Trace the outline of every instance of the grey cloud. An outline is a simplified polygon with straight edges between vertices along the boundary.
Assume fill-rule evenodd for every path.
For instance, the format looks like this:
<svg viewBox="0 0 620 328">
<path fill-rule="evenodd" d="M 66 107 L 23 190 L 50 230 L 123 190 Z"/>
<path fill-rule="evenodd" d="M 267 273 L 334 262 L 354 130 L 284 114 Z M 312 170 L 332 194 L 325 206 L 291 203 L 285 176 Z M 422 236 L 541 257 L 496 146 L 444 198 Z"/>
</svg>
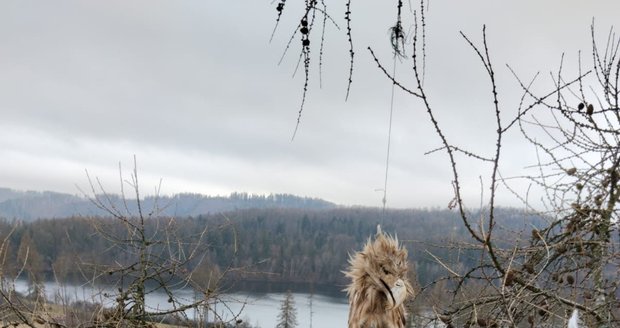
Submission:
<svg viewBox="0 0 620 328">
<path fill-rule="evenodd" d="M 302 96 L 303 70 L 292 76 L 300 52 L 297 37 L 280 67 L 278 62 L 299 17 L 293 14 L 301 4 L 291 1 L 272 44 L 268 42 L 277 14 L 267 2 L 161 1 L 8 1 L 0 2 L 0 104 L 2 136 L 0 155 L 12 157 L 0 163 L 0 179 L 16 188 L 68 190 L 82 180 L 85 167 L 115 181 L 116 162 L 131 162 L 131 154 L 137 154 L 151 186 L 162 176 L 172 191 L 224 192 L 238 190 L 254 192 L 289 192 L 318 197 L 349 204 L 379 205 L 381 196 L 374 190 L 383 187 L 390 84 L 373 62 L 366 48 L 371 45 L 387 68 L 392 64 L 387 32 L 395 17 L 394 8 L 379 1 L 354 2 L 353 24 L 356 61 L 350 100 L 344 103 L 349 61 L 343 20 L 344 3 L 328 4 L 341 30 L 329 24 L 322 67 L 323 89 L 318 86 L 318 48 L 313 48 L 310 89 L 297 138 L 290 142 Z M 475 54 L 458 34 L 460 29 L 480 45 L 482 24 L 486 23 L 489 43 L 500 85 L 500 98 L 506 106 L 506 121 L 519 103 L 518 85 L 503 64 L 510 63 L 526 80 L 541 69 L 544 73 L 556 67 L 562 52 L 574 60 L 577 50 L 589 50 L 589 22 L 594 15 L 602 32 L 615 22 L 620 2 L 535 1 L 503 2 L 482 0 L 465 2 L 430 1 L 427 17 L 427 75 L 425 81 L 436 115 L 450 139 L 471 150 L 491 153 L 494 127 L 488 80 Z M 389 196 L 392 206 L 444 205 L 451 192 L 449 168 L 444 154 L 422 155 L 440 144 L 425 112 L 416 99 L 396 92 Z M 534 154 L 514 134 L 505 153 L 508 170 L 519 170 Z M 467 161 L 462 165 L 474 199 L 480 194 L 477 178 L 487 168 Z M 398 77 L 407 85 L 414 87 L 410 61 L 399 63 Z"/>
</svg>

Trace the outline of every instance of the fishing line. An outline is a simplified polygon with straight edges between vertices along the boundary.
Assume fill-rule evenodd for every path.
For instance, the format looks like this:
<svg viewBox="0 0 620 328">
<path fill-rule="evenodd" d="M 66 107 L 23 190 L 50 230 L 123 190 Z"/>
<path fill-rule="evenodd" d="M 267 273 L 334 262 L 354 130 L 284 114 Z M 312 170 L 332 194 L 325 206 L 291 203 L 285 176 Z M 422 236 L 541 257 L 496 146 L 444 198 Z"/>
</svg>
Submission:
<svg viewBox="0 0 620 328">
<path fill-rule="evenodd" d="M 382 226 L 384 223 L 386 210 L 387 200 L 387 192 L 388 178 L 390 159 L 391 138 L 394 102 L 395 88 L 396 83 L 393 81 L 391 92 L 390 108 L 389 117 L 388 139 L 387 144 L 387 149 L 385 169 L 384 185 L 383 189 L 382 208 Z M 397 57 L 395 53 L 394 57 L 393 68 L 393 72 L 392 76 L 394 81 L 396 81 L 396 61 Z"/>
</svg>

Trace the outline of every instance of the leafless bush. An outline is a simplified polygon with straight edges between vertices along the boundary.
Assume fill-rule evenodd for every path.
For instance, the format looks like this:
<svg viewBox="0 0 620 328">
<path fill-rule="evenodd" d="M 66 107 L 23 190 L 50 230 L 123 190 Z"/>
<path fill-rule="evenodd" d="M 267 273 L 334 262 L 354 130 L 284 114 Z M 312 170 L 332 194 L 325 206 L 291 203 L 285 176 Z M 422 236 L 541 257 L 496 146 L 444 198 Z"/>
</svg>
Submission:
<svg viewBox="0 0 620 328">
<path fill-rule="evenodd" d="M 437 258 L 448 271 L 452 300 L 438 310 L 438 317 L 449 326 L 552 326 L 565 323 L 573 310 L 578 309 L 586 326 L 616 326 L 620 320 L 618 283 L 620 275 L 617 205 L 620 194 L 618 182 L 620 160 L 618 130 L 620 123 L 618 76 L 620 61 L 618 54 L 618 41 L 611 31 L 604 52 L 599 51 L 592 26 L 593 50 L 593 69 L 584 73 L 579 62 L 579 75 L 567 80 L 562 71 L 563 61 L 553 80 L 553 87 L 544 95 L 536 95 L 532 90 L 532 82 L 525 84 L 518 77 L 523 93 L 516 115 L 506 123 L 502 121 L 504 106 L 498 101 L 498 86 L 484 27 L 481 46 L 477 46 L 466 35 L 462 35 L 478 57 L 488 76 L 496 124 L 495 152 L 489 156 L 475 153 L 449 141 L 435 117 L 435 110 L 423 87 L 419 65 L 417 31 L 413 43 L 413 64 L 417 90 L 408 92 L 421 100 L 449 158 L 452 171 L 455 194 L 451 205 L 457 209 L 472 239 L 472 243 L 455 245 L 460 248 L 475 249 L 481 258 L 474 268 L 457 269 Z M 539 160 L 533 166 L 537 173 L 521 176 L 544 194 L 542 205 L 532 204 L 528 197 L 511 188 L 510 179 L 504 179 L 500 173 L 500 161 L 505 133 L 516 128 L 520 129 L 526 141 L 535 147 Z M 548 226 L 533 227 L 527 238 L 516 238 L 510 242 L 496 238 L 497 227 L 495 214 L 497 194 L 500 186 L 518 196 L 530 213 L 547 219 Z M 457 153 L 489 165 L 490 196 L 482 212 L 475 215 L 465 206 L 459 174 Z"/>
<path fill-rule="evenodd" d="M 139 186 L 137 165 L 134 158 L 133 169 L 127 180 L 119 166 L 120 196 L 108 193 L 99 179 L 93 179 L 87 174 L 90 191 L 84 194 L 96 206 L 104 212 L 107 216 L 89 218 L 96 234 L 90 237 L 101 241 L 105 247 L 101 254 L 93 258 L 73 258 L 73 262 L 55 261 L 56 267 L 52 266 L 58 286 L 65 284 L 63 272 L 69 270 L 82 272 L 83 281 L 93 292 L 89 299 L 71 301 L 69 296 L 60 294 L 52 301 L 46 300 L 41 270 L 42 262 L 27 235 L 22 236 L 16 259 L 22 264 L 11 276 L 19 277 L 27 275 L 33 286 L 29 295 L 21 295 L 15 291 L 15 280 L 8 280 L 6 261 L 12 229 L 6 234 L 0 247 L 0 278 L 0 323 L 31 326 L 44 325 L 55 327 L 149 327 L 158 322 L 181 324 L 185 326 L 203 326 L 207 324 L 218 323 L 224 325 L 235 324 L 240 314 L 231 311 L 220 297 L 224 291 L 222 281 L 232 267 L 221 268 L 206 261 L 208 251 L 207 233 L 222 229 L 230 229 L 235 237 L 235 228 L 230 222 L 211 226 L 205 225 L 201 231 L 189 231 L 173 217 L 161 216 L 164 207 L 156 201 L 151 208 L 145 208 Z M 154 294 L 167 296 L 167 304 L 149 305 L 147 298 Z M 225 318 L 220 317 L 222 309 L 228 309 Z M 219 313 L 211 307 L 218 303 Z"/>
<path fill-rule="evenodd" d="M 210 267 L 204 257 L 208 253 L 206 235 L 210 229 L 234 228 L 230 225 L 226 227 L 213 227 L 205 226 L 203 230 L 190 233 L 179 230 L 176 218 L 160 216 L 164 207 L 156 201 L 151 209 L 144 208 L 140 192 L 137 166 L 134 157 L 134 167 L 129 179 L 125 179 L 120 168 L 120 198 L 113 197 L 104 189 L 102 183 L 97 179 L 88 178 L 91 192 L 88 196 L 92 203 L 110 215 L 111 219 L 96 219 L 92 221 L 98 234 L 106 238 L 110 245 L 108 250 L 113 254 L 122 254 L 109 263 L 82 263 L 92 275 L 89 279 L 93 285 L 102 282 L 114 285 L 115 292 L 101 292 L 104 299 L 112 300 L 113 307 L 103 309 L 94 320 L 107 324 L 127 324 L 143 326 L 152 321 L 172 320 L 178 322 L 199 324 L 207 320 L 211 304 L 219 301 L 222 279 L 230 268 L 221 271 L 218 267 Z M 146 299 L 148 295 L 157 292 L 167 295 L 168 306 L 164 308 L 154 308 L 147 305 Z M 184 299 L 177 294 L 179 290 L 188 288 L 194 290 L 194 298 Z M 204 316 L 189 318 L 185 312 L 192 309 L 195 314 L 203 314 Z M 223 321 L 215 311 L 210 320 Z M 132 198 L 124 190 L 127 185 Z M 232 313 L 233 321 L 240 314 Z"/>
<path fill-rule="evenodd" d="M 612 327 L 620 323 L 620 293 L 618 289 L 620 278 L 620 236 L 617 204 L 619 199 L 620 153 L 619 133 L 620 129 L 619 83 L 620 75 L 620 41 L 612 30 L 603 43 L 597 41 L 592 23 L 592 64 L 590 70 L 584 70 L 580 55 L 577 75 L 566 77 L 563 58 L 546 91 L 539 94 L 533 87 L 539 76 L 526 83 L 509 67 L 522 89 L 521 102 L 509 108 L 498 99 L 498 84 L 485 29 L 479 45 L 463 33 L 462 37 L 479 60 L 488 78 L 489 93 L 495 124 L 494 150 L 489 154 L 476 153 L 449 139 L 435 114 L 441 109 L 436 109 L 424 86 L 426 44 L 424 0 L 413 13 L 414 26 L 411 58 L 414 86 L 410 88 L 390 74 L 372 49 L 368 48 L 375 62 L 388 80 L 423 106 L 442 146 L 428 154 L 441 151 L 447 154 L 451 170 L 454 196 L 448 207 L 457 210 L 472 242 L 451 245 L 456 250 L 474 251 L 478 258 L 477 265 L 470 268 L 455 267 L 448 261 L 435 257 L 449 275 L 434 285 L 426 287 L 426 294 L 437 300 L 434 317 L 448 327 L 467 326 L 519 326 L 540 327 L 564 324 L 575 309 L 588 327 Z M 522 201 L 526 213 L 546 219 L 547 225 L 535 226 L 524 236 L 522 231 L 516 232 L 514 240 L 502 240 L 497 237 L 498 226 L 496 218 L 498 192 L 510 192 Z M 538 153 L 538 161 L 529 168 L 535 170 L 516 177 L 502 177 L 501 161 L 506 133 L 519 129 L 525 141 Z M 481 167 L 489 168 L 485 181 L 489 182 L 490 194 L 482 200 L 480 211 L 472 212 L 465 203 L 459 167 L 464 160 L 478 161 Z M 391 39 L 395 55 L 403 55 L 400 28 L 402 1 L 397 1 L 397 20 L 392 31 Z M 516 180 L 527 181 L 531 188 L 525 191 L 517 190 L 512 183 Z M 314 11 L 319 4 L 315 1 L 306 1 L 306 15 Z M 530 198 L 535 188 L 543 195 L 542 200 L 533 202 Z M 346 22 L 350 26 L 351 9 L 347 2 Z M 445 300 L 444 290 L 450 290 L 450 300 Z M 282 14 L 283 0 L 277 11 Z M 351 48 L 351 63 L 355 51 Z M 352 35 L 349 27 L 346 35 Z"/>
</svg>

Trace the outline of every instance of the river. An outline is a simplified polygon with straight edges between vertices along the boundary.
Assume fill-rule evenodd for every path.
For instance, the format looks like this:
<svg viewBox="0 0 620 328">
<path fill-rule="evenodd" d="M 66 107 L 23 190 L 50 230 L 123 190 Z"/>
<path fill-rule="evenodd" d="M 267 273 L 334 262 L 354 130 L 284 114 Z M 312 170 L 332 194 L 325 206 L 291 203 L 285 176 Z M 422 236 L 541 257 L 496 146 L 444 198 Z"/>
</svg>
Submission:
<svg viewBox="0 0 620 328">
<path fill-rule="evenodd" d="M 230 320 L 240 313 L 239 318 L 249 323 L 254 327 L 271 328 L 276 326 L 281 303 L 285 296 L 285 293 L 244 293 L 239 292 L 221 295 L 221 301 L 212 306 L 219 316 L 225 320 Z M 310 327 L 339 328 L 347 326 L 348 306 L 346 299 L 316 294 L 298 293 L 293 293 L 297 315 L 298 327 L 303 328 Z M 96 302 L 110 305 L 111 301 L 103 296 L 103 293 L 113 293 L 109 288 L 102 288 L 85 285 L 59 284 L 55 282 L 46 282 L 44 286 L 46 297 L 49 301 L 59 303 L 63 300 L 68 303 L 79 301 Z M 162 292 L 154 292 L 147 295 L 146 300 L 147 307 L 154 310 L 158 309 L 162 310 L 169 309 L 168 296 Z M 195 298 L 192 289 L 180 289 L 175 292 L 175 296 L 180 300 L 190 302 Z M 27 281 L 19 279 L 15 283 L 15 290 L 24 294 L 28 293 L 29 286 Z M 187 311 L 188 318 L 194 318 L 195 312 Z M 312 299 L 312 307 L 309 306 Z"/>
</svg>

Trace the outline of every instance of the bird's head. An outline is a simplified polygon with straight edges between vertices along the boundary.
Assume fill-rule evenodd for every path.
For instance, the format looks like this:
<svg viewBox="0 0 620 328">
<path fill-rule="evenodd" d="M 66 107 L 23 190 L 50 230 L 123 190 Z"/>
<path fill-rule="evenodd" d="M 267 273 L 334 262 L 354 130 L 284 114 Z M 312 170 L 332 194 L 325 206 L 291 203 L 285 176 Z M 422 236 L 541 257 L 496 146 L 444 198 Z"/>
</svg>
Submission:
<svg viewBox="0 0 620 328">
<path fill-rule="evenodd" d="M 351 268 L 347 275 L 352 278 L 352 283 L 349 289 L 356 289 L 356 292 L 362 292 L 361 289 L 371 288 L 382 294 L 383 303 L 387 309 L 392 309 L 401 305 L 407 297 L 412 295 L 413 291 L 407 277 L 408 268 L 407 255 L 407 250 L 403 247 L 399 245 L 398 239 L 382 232 L 379 226 L 374 239 L 370 238 L 365 245 L 362 251 L 355 254 L 350 260 Z"/>
</svg>

